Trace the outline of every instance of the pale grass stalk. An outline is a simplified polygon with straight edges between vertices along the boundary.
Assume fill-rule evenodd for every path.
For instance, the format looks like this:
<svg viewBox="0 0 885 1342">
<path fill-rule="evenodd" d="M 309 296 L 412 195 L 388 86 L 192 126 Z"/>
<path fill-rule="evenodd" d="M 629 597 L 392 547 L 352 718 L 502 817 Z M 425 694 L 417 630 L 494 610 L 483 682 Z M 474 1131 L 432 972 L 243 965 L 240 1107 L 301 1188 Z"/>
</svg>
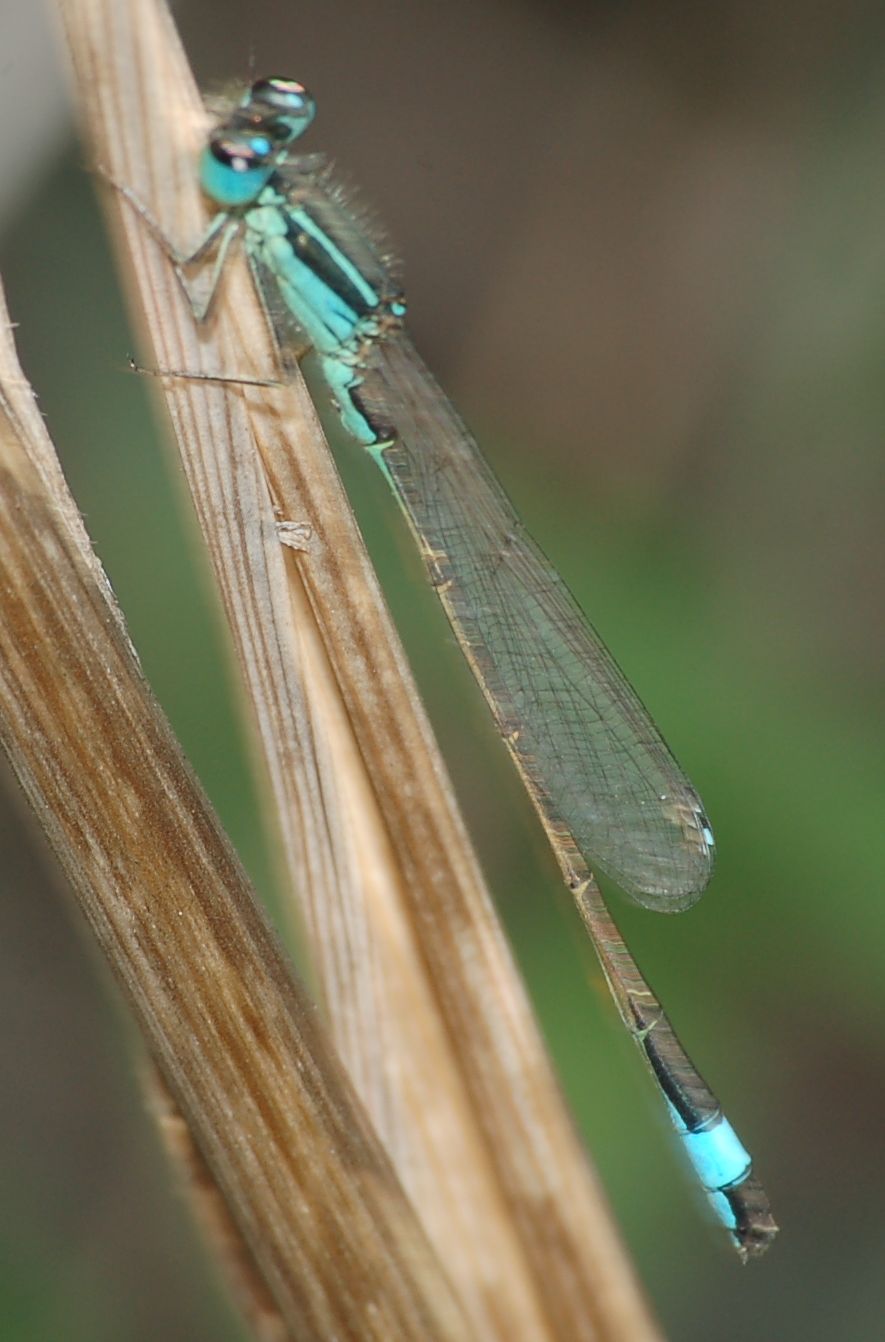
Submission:
<svg viewBox="0 0 885 1342">
<path fill-rule="evenodd" d="M 639 1341 L 657 1336 L 561 1098 L 519 977 L 494 913 L 401 649 L 310 403 L 301 385 L 263 388 L 168 377 L 162 387 L 243 670 L 288 864 L 290 898 L 299 899 L 322 999 L 340 1053 L 470 1318 L 477 1337 L 518 1342 L 606 1338 Z M 97 164 L 136 193 L 173 240 L 185 247 L 198 239 L 208 221 L 194 169 L 206 118 L 166 9 L 154 0 L 61 0 L 82 116 Z M 130 285 L 145 319 L 156 367 L 262 380 L 277 377 L 274 351 L 242 257 L 231 260 L 209 330 L 199 330 L 167 258 L 131 207 L 109 188 L 106 200 L 124 241 Z M 302 549 L 280 544 L 279 523 L 309 527 Z"/>
<path fill-rule="evenodd" d="M 326 1342 L 333 1337 L 388 1342 L 441 1337 L 453 1342 L 474 1336 L 381 1147 L 318 1024 L 312 1004 L 295 985 L 233 852 L 142 676 L 121 618 L 83 530 L 14 350 L 9 322 L 0 292 L 0 742 L 66 872 L 81 908 L 125 995 L 202 1160 L 221 1193 L 281 1337 Z"/>
</svg>

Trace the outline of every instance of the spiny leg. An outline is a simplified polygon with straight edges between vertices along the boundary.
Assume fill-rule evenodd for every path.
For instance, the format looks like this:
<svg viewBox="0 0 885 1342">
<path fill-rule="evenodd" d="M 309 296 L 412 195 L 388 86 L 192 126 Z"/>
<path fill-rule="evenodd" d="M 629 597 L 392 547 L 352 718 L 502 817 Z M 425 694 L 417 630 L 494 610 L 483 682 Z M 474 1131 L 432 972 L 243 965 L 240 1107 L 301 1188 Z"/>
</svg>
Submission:
<svg viewBox="0 0 885 1342">
<path fill-rule="evenodd" d="M 129 355 L 127 359 L 128 370 L 139 375 L 165 379 L 206 382 L 223 385 L 263 387 L 268 388 L 281 388 L 288 384 L 284 380 L 269 378 L 253 378 L 206 372 L 199 370 L 192 371 L 170 368 L 152 368 L 139 364 L 133 356 Z"/>
<path fill-rule="evenodd" d="M 202 324 L 209 317 L 220 283 L 224 266 L 232 244 L 242 232 L 243 220 L 225 211 L 216 214 L 196 246 L 188 251 L 183 251 L 173 242 L 144 202 L 129 186 L 119 182 L 100 165 L 95 171 L 124 199 L 171 262 L 197 322 Z M 218 249 L 213 265 L 208 286 L 204 293 L 199 294 L 185 273 L 186 268 L 202 263 L 216 245 Z"/>
</svg>

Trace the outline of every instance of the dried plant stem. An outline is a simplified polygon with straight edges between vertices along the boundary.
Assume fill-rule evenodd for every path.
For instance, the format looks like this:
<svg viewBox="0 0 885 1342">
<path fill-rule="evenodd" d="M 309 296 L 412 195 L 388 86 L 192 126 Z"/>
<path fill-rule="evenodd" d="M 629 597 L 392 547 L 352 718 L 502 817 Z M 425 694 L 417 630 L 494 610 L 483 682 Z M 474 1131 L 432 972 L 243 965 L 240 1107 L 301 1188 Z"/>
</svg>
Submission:
<svg viewBox="0 0 885 1342">
<path fill-rule="evenodd" d="M 72 883 L 88 922 L 119 979 L 147 1041 L 293 1338 L 460 1339 L 471 1334 L 383 1152 L 317 1026 L 314 1011 L 296 989 L 233 853 L 141 675 L 120 618 L 88 546 L 13 352 L 8 319 L 0 303 L 0 741 Z"/>
<path fill-rule="evenodd" d="M 218 1185 L 195 1143 L 187 1121 L 156 1067 L 146 1062 L 141 1069 L 142 1092 L 148 1097 L 149 1108 L 166 1150 L 179 1170 L 183 1173 L 191 1207 L 242 1313 L 248 1321 L 256 1342 L 287 1342 L 291 1335 L 264 1279 L 256 1268 L 254 1257 L 234 1221 Z"/>
<path fill-rule="evenodd" d="M 346 1064 L 479 1337 L 512 1342 L 566 1339 L 650 1339 L 657 1336 L 566 1113 L 515 967 L 495 917 L 403 655 L 309 401 L 301 387 L 263 388 L 169 378 L 163 389 L 250 693 L 290 868 L 292 890 L 304 899 L 304 917 L 329 1022 Z M 61 0 L 84 118 L 97 159 L 117 181 L 129 186 L 178 242 L 196 241 L 207 221 L 193 173 L 204 115 L 167 13 L 155 0 Z M 227 268 L 219 310 L 208 332 L 198 330 L 168 260 L 135 212 L 111 192 L 158 367 L 273 380 L 277 366 L 260 307 L 240 257 Z M 303 550 L 280 545 L 278 523 L 310 528 Z"/>
</svg>

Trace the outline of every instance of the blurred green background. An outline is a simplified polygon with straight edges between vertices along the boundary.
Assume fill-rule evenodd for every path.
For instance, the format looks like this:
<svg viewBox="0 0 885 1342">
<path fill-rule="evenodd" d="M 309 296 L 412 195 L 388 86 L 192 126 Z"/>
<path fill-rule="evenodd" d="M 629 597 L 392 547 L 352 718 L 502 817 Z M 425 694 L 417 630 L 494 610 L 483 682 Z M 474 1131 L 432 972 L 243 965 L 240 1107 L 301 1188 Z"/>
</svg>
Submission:
<svg viewBox="0 0 885 1342">
<path fill-rule="evenodd" d="M 383 217 L 404 259 L 414 339 L 476 430 L 532 530 L 561 568 L 695 779 L 715 824 L 721 857 L 711 892 L 693 912 L 669 920 L 617 905 L 624 931 L 688 1047 L 753 1152 L 783 1231 L 767 1258 L 742 1270 L 704 1218 L 635 1049 L 622 1035 L 536 826 L 377 478 L 353 454 L 341 461 L 572 1104 L 654 1306 L 671 1339 L 870 1339 L 883 1336 L 885 841 L 883 837 L 883 452 L 885 416 L 885 10 L 866 0 L 723 4 L 511 2 L 193 0 L 176 11 L 201 81 L 288 72 L 310 84 L 321 110 L 309 147 L 330 149 Z M 142 1114 L 127 1018 L 12 787 L 0 825 L 0 1191 L 0 1339 L 130 1342 L 241 1337 Z M 235 684 L 189 517 L 143 383 L 123 371 L 132 345 L 90 181 L 65 117 L 62 67 L 48 21 L 29 0 L 6 0 L 0 20 L 0 105 L 4 119 L 0 264 L 24 359 L 89 529 L 120 598 L 147 672 L 261 891 L 273 899 L 272 869 L 236 723 Z"/>
</svg>

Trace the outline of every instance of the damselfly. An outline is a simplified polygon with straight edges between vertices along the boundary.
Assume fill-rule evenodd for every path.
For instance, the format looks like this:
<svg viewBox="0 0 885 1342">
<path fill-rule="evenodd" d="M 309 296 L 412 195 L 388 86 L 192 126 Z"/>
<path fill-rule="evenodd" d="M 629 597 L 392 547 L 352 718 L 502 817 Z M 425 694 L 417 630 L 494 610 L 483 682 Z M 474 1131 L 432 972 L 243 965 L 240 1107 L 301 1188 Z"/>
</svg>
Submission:
<svg viewBox="0 0 885 1342">
<path fill-rule="evenodd" d="M 560 577 L 526 531 L 468 432 L 410 343 L 404 331 L 405 301 L 393 271 L 336 186 L 322 157 L 292 154 L 291 147 L 314 120 L 315 104 L 303 86 L 288 78 L 259 79 L 211 135 L 201 161 L 202 187 L 219 209 L 197 250 L 175 260 L 184 265 L 218 251 L 210 294 L 194 311 L 206 315 L 231 244 L 242 240 L 284 360 L 297 350 L 312 349 L 346 431 L 377 461 L 419 545 L 429 576 L 540 817 L 591 936 L 624 1022 L 640 1047 L 666 1100 L 669 1113 L 720 1221 L 743 1258 L 762 1252 L 777 1232 L 765 1195 L 753 1174 L 749 1156 L 683 1049 L 623 942 L 590 872 L 599 867 L 636 901 L 651 909 L 676 912 L 698 900 L 712 873 L 713 837 L 699 798 L 663 741 L 654 723 Z"/>
</svg>

